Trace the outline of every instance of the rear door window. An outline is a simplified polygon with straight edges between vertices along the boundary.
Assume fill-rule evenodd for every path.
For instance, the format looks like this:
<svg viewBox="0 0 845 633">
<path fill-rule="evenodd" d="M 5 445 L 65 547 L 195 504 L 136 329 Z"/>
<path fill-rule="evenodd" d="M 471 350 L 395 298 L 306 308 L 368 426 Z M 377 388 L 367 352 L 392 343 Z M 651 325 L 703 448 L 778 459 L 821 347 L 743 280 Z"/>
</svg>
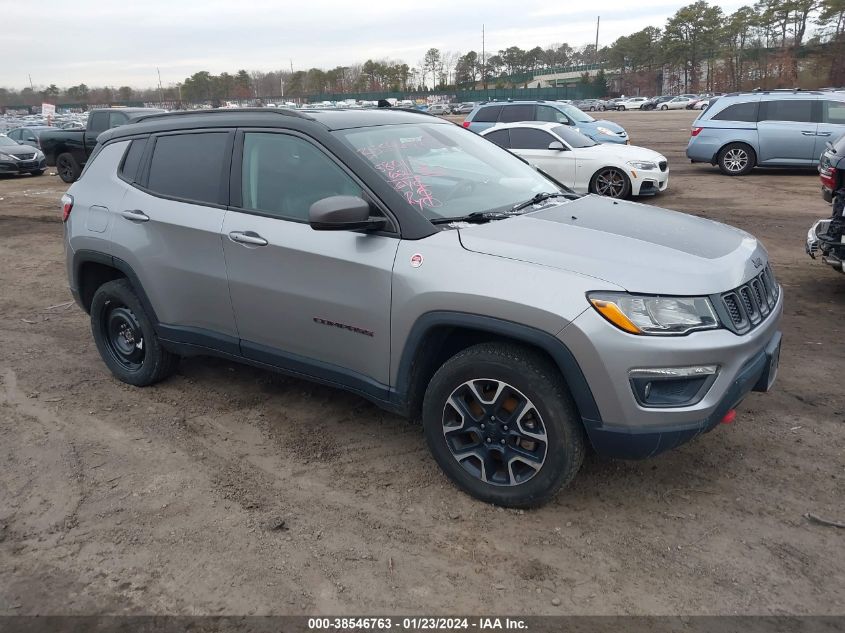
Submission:
<svg viewBox="0 0 845 633">
<path fill-rule="evenodd" d="M 127 115 L 121 112 L 109 112 L 109 129 L 125 124 L 127 121 Z"/>
<path fill-rule="evenodd" d="M 745 122 L 757 122 L 758 118 L 758 108 L 759 102 L 753 101 L 754 102 L 739 103 L 731 105 L 716 114 L 711 118 L 714 120 L 719 120 Z"/>
<path fill-rule="evenodd" d="M 485 138 L 490 141 L 501 147 L 506 149 L 510 148 L 510 143 L 508 130 L 499 130 L 485 135 Z"/>
<path fill-rule="evenodd" d="M 91 114 L 90 117 L 90 123 L 88 131 L 94 134 L 98 134 L 109 128 L 109 118 L 110 112 L 106 111 L 99 111 Z"/>
<path fill-rule="evenodd" d="M 483 107 L 478 111 L 473 119 L 476 122 L 496 122 L 502 109 L 501 105 L 496 106 L 487 106 Z"/>
<path fill-rule="evenodd" d="M 537 150 L 548 150 L 549 144 L 557 140 L 550 134 L 542 130 L 531 128 L 514 127 L 510 131 L 510 140 L 512 149 Z"/>
<path fill-rule="evenodd" d="M 518 105 L 514 105 L 504 106 L 499 118 L 499 122 L 503 122 L 507 123 L 511 122 L 530 121 L 534 120 L 534 111 L 535 109 L 533 104 L 520 104 Z"/>
<path fill-rule="evenodd" d="M 761 103 L 759 121 L 775 121 L 808 123 L 813 122 L 813 105 L 814 101 L 793 99 L 787 100 L 781 100 L 765 101 Z"/>
<path fill-rule="evenodd" d="M 217 131 L 160 136 L 156 138 L 150 165 L 147 187 L 153 193 L 186 201 L 216 205 L 225 204 L 225 200 L 228 195 L 228 168 L 231 150 L 230 133 L 225 131 Z"/>
<path fill-rule="evenodd" d="M 845 125 L 845 102 L 826 100 L 824 103 L 824 116 L 823 121 L 832 124 L 841 124 Z"/>
</svg>

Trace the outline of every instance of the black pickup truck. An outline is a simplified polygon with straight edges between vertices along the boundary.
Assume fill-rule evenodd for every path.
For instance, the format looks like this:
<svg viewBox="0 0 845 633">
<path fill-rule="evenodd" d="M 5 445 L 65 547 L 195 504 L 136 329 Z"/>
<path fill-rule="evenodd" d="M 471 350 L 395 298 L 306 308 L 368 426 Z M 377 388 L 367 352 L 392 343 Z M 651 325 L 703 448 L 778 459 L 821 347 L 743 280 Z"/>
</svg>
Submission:
<svg viewBox="0 0 845 633">
<path fill-rule="evenodd" d="M 106 108 L 91 110 L 85 130 L 45 130 L 39 137 L 41 149 L 46 157 L 47 165 L 57 167 L 58 174 L 64 182 L 71 183 L 78 179 L 84 165 L 96 145 L 98 135 L 107 130 L 130 122 L 142 116 L 164 112 L 164 110 L 149 108 Z"/>
</svg>

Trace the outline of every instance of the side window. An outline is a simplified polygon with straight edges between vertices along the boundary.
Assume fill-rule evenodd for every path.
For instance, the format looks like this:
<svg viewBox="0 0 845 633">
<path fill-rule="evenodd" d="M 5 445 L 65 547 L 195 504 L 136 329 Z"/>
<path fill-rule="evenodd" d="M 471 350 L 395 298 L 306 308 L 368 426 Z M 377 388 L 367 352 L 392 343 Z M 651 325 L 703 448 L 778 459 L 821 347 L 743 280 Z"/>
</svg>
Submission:
<svg viewBox="0 0 845 633">
<path fill-rule="evenodd" d="M 108 125 L 109 129 L 122 125 L 124 125 L 127 121 L 127 117 L 124 113 L 118 112 L 109 112 L 109 121 Z"/>
<path fill-rule="evenodd" d="M 125 180 L 129 182 L 136 182 L 141 159 L 144 151 L 146 147 L 147 139 L 136 139 L 130 142 L 129 147 L 124 156 L 122 164 L 119 171 L 119 175 Z"/>
<path fill-rule="evenodd" d="M 474 122 L 496 122 L 502 109 L 501 105 L 497 106 L 486 106 L 481 108 L 473 119 Z"/>
<path fill-rule="evenodd" d="M 515 149 L 536 150 L 547 150 L 550 143 L 557 140 L 546 132 L 538 129 L 530 128 L 511 128 L 510 133 L 511 148 Z"/>
<path fill-rule="evenodd" d="M 823 121 L 827 123 L 836 124 L 845 124 L 845 102 L 825 100 L 824 103 L 824 116 Z"/>
<path fill-rule="evenodd" d="M 537 105 L 537 111 L 536 120 L 541 121 L 554 122 L 559 123 L 568 124 L 569 120 L 567 116 L 555 108 L 548 106 Z"/>
<path fill-rule="evenodd" d="M 223 184 L 228 182 L 228 175 L 223 167 L 230 161 L 227 152 L 229 145 L 229 132 L 204 132 L 162 136 L 156 138 L 149 173 L 147 188 L 157 194 L 201 203 L 221 204 Z"/>
<path fill-rule="evenodd" d="M 808 123 L 813 121 L 812 110 L 813 100 L 775 100 L 761 102 L 760 114 L 759 121 L 775 121 L 798 122 Z"/>
<path fill-rule="evenodd" d="M 501 147 L 506 149 L 510 148 L 510 143 L 508 130 L 499 130 L 485 135 L 485 138 L 490 141 Z"/>
<path fill-rule="evenodd" d="M 362 190 L 351 177 L 315 145 L 297 136 L 278 133 L 248 133 L 244 135 L 242 170 L 242 208 L 281 218 L 299 221 L 308 221 L 310 206 L 322 198 L 339 195 L 362 196 Z"/>
<path fill-rule="evenodd" d="M 746 122 L 757 122 L 758 107 L 759 103 L 755 101 L 735 104 L 729 106 L 712 117 L 713 120 L 720 120 Z"/>
<path fill-rule="evenodd" d="M 522 104 L 518 105 L 514 105 L 504 106 L 499 118 L 499 122 L 511 122 L 530 121 L 534 120 L 534 105 L 530 104 Z"/>
<path fill-rule="evenodd" d="M 8 133 L 8 137 L 16 141 L 20 141 L 21 139 L 21 131 L 22 130 L 18 129 L 12 131 Z"/>
<path fill-rule="evenodd" d="M 33 132 L 29 130 L 23 130 L 21 134 L 23 140 L 29 142 L 37 142 L 37 138 Z"/>
<path fill-rule="evenodd" d="M 91 114 L 90 117 L 90 122 L 89 131 L 93 134 L 98 134 L 108 129 L 109 121 L 109 111 L 99 111 Z"/>
</svg>

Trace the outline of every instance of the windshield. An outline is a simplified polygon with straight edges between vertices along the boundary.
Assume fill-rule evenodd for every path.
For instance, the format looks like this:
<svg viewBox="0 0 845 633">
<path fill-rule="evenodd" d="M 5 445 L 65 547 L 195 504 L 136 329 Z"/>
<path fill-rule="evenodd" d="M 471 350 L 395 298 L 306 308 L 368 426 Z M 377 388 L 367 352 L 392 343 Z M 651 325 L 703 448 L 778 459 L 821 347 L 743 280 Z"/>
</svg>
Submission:
<svg viewBox="0 0 845 633">
<path fill-rule="evenodd" d="M 561 125 L 552 128 L 552 131 L 564 140 L 571 148 L 583 148 L 598 145 L 598 143 L 576 130 L 575 130 L 568 126 Z"/>
<path fill-rule="evenodd" d="M 556 103 L 556 107 L 567 115 L 568 117 L 576 122 L 593 122 L 595 119 L 574 106 L 569 104 L 561 103 Z"/>
<path fill-rule="evenodd" d="M 19 144 L 15 141 L 5 136 L 0 135 L 0 146 L 15 146 Z"/>
<path fill-rule="evenodd" d="M 508 209 L 542 192 L 560 193 L 561 189 L 534 169 L 513 155 L 481 137 L 452 124 L 419 123 L 415 124 L 390 125 L 340 130 L 334 133 L 366 159 L 372 168 L 401 194 L 409 205 L 431 219 L 461 217 L 471 213 Z"/>
</svg>

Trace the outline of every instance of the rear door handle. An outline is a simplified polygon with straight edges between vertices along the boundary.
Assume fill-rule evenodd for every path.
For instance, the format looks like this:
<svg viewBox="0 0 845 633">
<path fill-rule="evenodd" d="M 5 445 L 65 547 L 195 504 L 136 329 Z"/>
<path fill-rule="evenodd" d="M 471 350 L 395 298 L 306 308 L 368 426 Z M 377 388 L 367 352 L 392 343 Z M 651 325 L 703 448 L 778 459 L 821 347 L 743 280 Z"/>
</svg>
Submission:
<svg viewBox="0 0 845 633">
<path fill-rule="evenodd" d="M 145 222 L 149 221 L 150 217 L 142 211 L 138 209 L 128 210 L 118 211 L 118 214 L 125 218 L 134 222 Z"/>
<path fill-rule="evenodd" d="M 831 136 L 831 132 L 817 132 L 817 136 L 823 136 L 828 137 L 826 136 Z"/>
<path fill-rule="evenodd" d="M 228 234 L 229 239 L 235 242 L 248 245 L 257 246 L 264 246 L 268 245 L 268 241 L 256 233 L 251 231 L 242 232 L 240 231 L 233 231 Z"/>
<path fill-rule="evenodd" d="M 814 131 L 802 131 L 802 134 L 806 136 L 815 136 L 818 134 Z"/>
</svg>

